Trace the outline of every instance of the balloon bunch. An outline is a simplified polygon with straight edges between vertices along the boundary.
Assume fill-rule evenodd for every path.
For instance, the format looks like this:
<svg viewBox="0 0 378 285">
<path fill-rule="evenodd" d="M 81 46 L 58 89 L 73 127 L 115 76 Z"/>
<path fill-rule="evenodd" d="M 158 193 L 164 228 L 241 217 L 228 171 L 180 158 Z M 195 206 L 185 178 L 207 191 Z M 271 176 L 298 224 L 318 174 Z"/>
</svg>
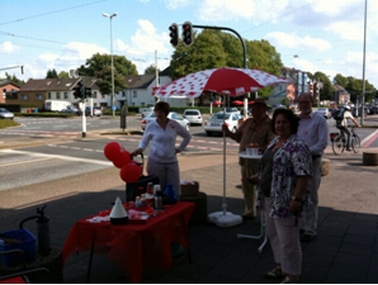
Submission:
<svg viewBox="0 0 378 285">
<path fill-rule="evenodd" d="M 136 183 L 142 174 L 143 170 L 143 166 L 131 160 L 131 155 L 120 143 L 116 142 L 109 142 L 104 148 L 104 154 L 106 158 L 110 161 L 112 161 L 114 166 L 121 169 L 120 172 L 120 176 L 123 181 L 127 183 Z"/>
</svg>

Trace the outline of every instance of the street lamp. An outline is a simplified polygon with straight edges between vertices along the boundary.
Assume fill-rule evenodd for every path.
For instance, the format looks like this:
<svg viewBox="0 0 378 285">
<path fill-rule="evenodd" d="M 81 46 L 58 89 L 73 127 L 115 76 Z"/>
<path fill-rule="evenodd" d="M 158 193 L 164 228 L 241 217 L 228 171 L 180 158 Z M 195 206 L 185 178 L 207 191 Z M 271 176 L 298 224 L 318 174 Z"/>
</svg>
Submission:
<svg viewBox="0 0 378 285">
<path fill-rule="evenodd" d="M 111 58 L 111 77 L 112 91 L 111 98 L 112 112 L 112 116 L 115 117 L 115 112 L 114 103 L 115 105 L 114 98 L 114 75 L 113 56 L 113 50 L 112 31 L 112 19 L 117 16 L 117 14 L 116 12 L 111 15 L 106 14 L 108 13 L 103 13 L 102 15 L 110 19 L 110 40 Z"/>
</svg>

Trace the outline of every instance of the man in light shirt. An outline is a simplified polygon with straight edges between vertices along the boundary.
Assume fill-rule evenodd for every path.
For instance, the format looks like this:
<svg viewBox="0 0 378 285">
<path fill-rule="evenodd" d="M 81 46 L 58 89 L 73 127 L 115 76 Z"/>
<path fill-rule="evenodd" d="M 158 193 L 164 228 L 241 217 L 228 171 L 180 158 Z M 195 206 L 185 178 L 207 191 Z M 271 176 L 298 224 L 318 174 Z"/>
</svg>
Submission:
<svg viewBox="0 0 378 285">
<path fill-rule="evenodd" d="M 300 228 L 302 232 L 301 241 L 308 242 L 312 240 L 317 235 L 318 211 L 318 191 L 321 180 L 321 176 L 322 156 L 327 145 L 329 132 L 328 128 L 328 124 L 325 118 L 321 115 L 312 111 L 313 102 L 314 102 L 312 95 L 308 93 L 302 93 L 299 98 L 298 102 L 300 111 L 300 122 L 297 135 L 303 139 L 309 148 L 312 156 L 313 171 L 311 181 L 309 187 L 311 203 L 305 210 L 304 215 L 300 222 Z"/>
</svg>

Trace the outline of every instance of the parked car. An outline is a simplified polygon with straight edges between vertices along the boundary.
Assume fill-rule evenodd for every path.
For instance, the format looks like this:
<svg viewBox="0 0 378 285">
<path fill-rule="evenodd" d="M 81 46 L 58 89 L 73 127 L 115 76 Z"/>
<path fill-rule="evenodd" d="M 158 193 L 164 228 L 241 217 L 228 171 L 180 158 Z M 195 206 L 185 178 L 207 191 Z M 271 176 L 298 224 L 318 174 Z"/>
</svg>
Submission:
<svg viewBox="0 0 378 285">
<path fill-rule="evenodd" d="M 352 115 L 355 117 L 360 117 L 361 115 L 362 107 L 358 107 L 360 108 L 353 108 L 352 111 Z M 366 117 L 369 113 L 368 107 L 367 109 L 365 106 L 364 111 L 364 116 Z"/>
<path fill-rule="evenodd" d="M 202 125 L 203 121 L 203 118 L 201 112 L 197 109 L 185 109 L 183 113 L 183 118 L 187 119 L 191 125 Z"/>
<path fill-rule="evenodd" d="M 324 116 L 325 119 L 327 119 L 331 118 L 331 114 L 328 108 L 319 108 L 315 111 L 318 113 Z"/>
<path fill-rule="evenodd" d="M 240 110 L 239 110 L 235 107 L 225 107 L 224 109 L 226 113 L 229 113 L 236 112 L 240 114 Z M 223 109 L 220 111 L 218 112 L 223 112 Z"/>
<path fill-rule="evenodd" d="M 13 121 L 14 115 L 14 114 L 6 109 L 4 108 L 0 108 L 0 119 L 12 119 Z"/>
<path fill-rule="evenodd" d="M 154 107 L 148 107 L 146 108 L 142 108 L 141 110 L 142 118 L 144 118 L 148 116 L 149 114 L 154 112 Z"/>
<path fill-rule="evenodd" d="M 79 112 L 79 108 L 78 110 L 77 108 L 72 106 L 68 106 L 68 107 L 61 110 L 60 112 L 63 113 L 68 113 L 77 114 L 75 113 Z"/>
<path fill-rule="evenodd" d="M 186 119 L 182 117 L 183 116 L 175 112 L 170 112 L 167 117 L 170 119 L 177 121 L 177 122 L 187 130 L 189 131 L 190 125 L 189 121 Z M 145 130 L 146 127 L 149 122 L 156 120 L 156 115 L 153 111 L 153 113 L 151 113 L 143 119 L 141 121 L 141 126 L 142 130 Z"/>
<path fill-rule="evenodd" d="M 101 107 L 93 107 L 93 116 L 97 116 L 99 117 L 103 114 L 102 111 Z M 85 110 L 85 116 L 89 116 L 91 115 L 91 111 L 90 107 L 86 107 Z M 75 113 L 79 116 L 81 116 L 83 111 L 79 110 Z"/>
<path fill-rule="evenodd" d="M 211 117 L 206 121 L 205 120 L 204 129 L 206 131 L 207 135 L 211 135 L 215 133 L 220 134 L 222 133 L 222 125 L 224 121 L 228 126 L 229 130 L 232 132 L 236 132 L 237 128 L 238 130 L 239 120 L 243 118 L 242 117 L 239 113 L 235 112 L 229 113 L 218 112 Z"/>
</svg>

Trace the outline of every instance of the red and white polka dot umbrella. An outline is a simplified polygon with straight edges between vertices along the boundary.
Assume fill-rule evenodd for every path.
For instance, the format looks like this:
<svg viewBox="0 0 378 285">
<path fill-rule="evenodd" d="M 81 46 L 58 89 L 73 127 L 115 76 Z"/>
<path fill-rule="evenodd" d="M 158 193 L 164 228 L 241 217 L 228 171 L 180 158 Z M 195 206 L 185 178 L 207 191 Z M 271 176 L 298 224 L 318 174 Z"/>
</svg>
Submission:
<svg viewBox="0 0 378 285">
<path fill-rule="evenodd" d="M 158 87 L 154 87 L 152 95 L 165 98 L 171 96 L 183 96 L 192 98 L 199 97 L 204 91 L 233 96 L 240 96 L 249 92 L 253 92 L 262 88 L 283 83 L 288 84 L 292 83 L 291 81 L 285 78 L 276 76 L 260 70 L 243 68 L 231 68 L 221 67 L 223 68 L 218 68 L 195 72 L 182 77 L 163 86 Z"/>
</svg>

